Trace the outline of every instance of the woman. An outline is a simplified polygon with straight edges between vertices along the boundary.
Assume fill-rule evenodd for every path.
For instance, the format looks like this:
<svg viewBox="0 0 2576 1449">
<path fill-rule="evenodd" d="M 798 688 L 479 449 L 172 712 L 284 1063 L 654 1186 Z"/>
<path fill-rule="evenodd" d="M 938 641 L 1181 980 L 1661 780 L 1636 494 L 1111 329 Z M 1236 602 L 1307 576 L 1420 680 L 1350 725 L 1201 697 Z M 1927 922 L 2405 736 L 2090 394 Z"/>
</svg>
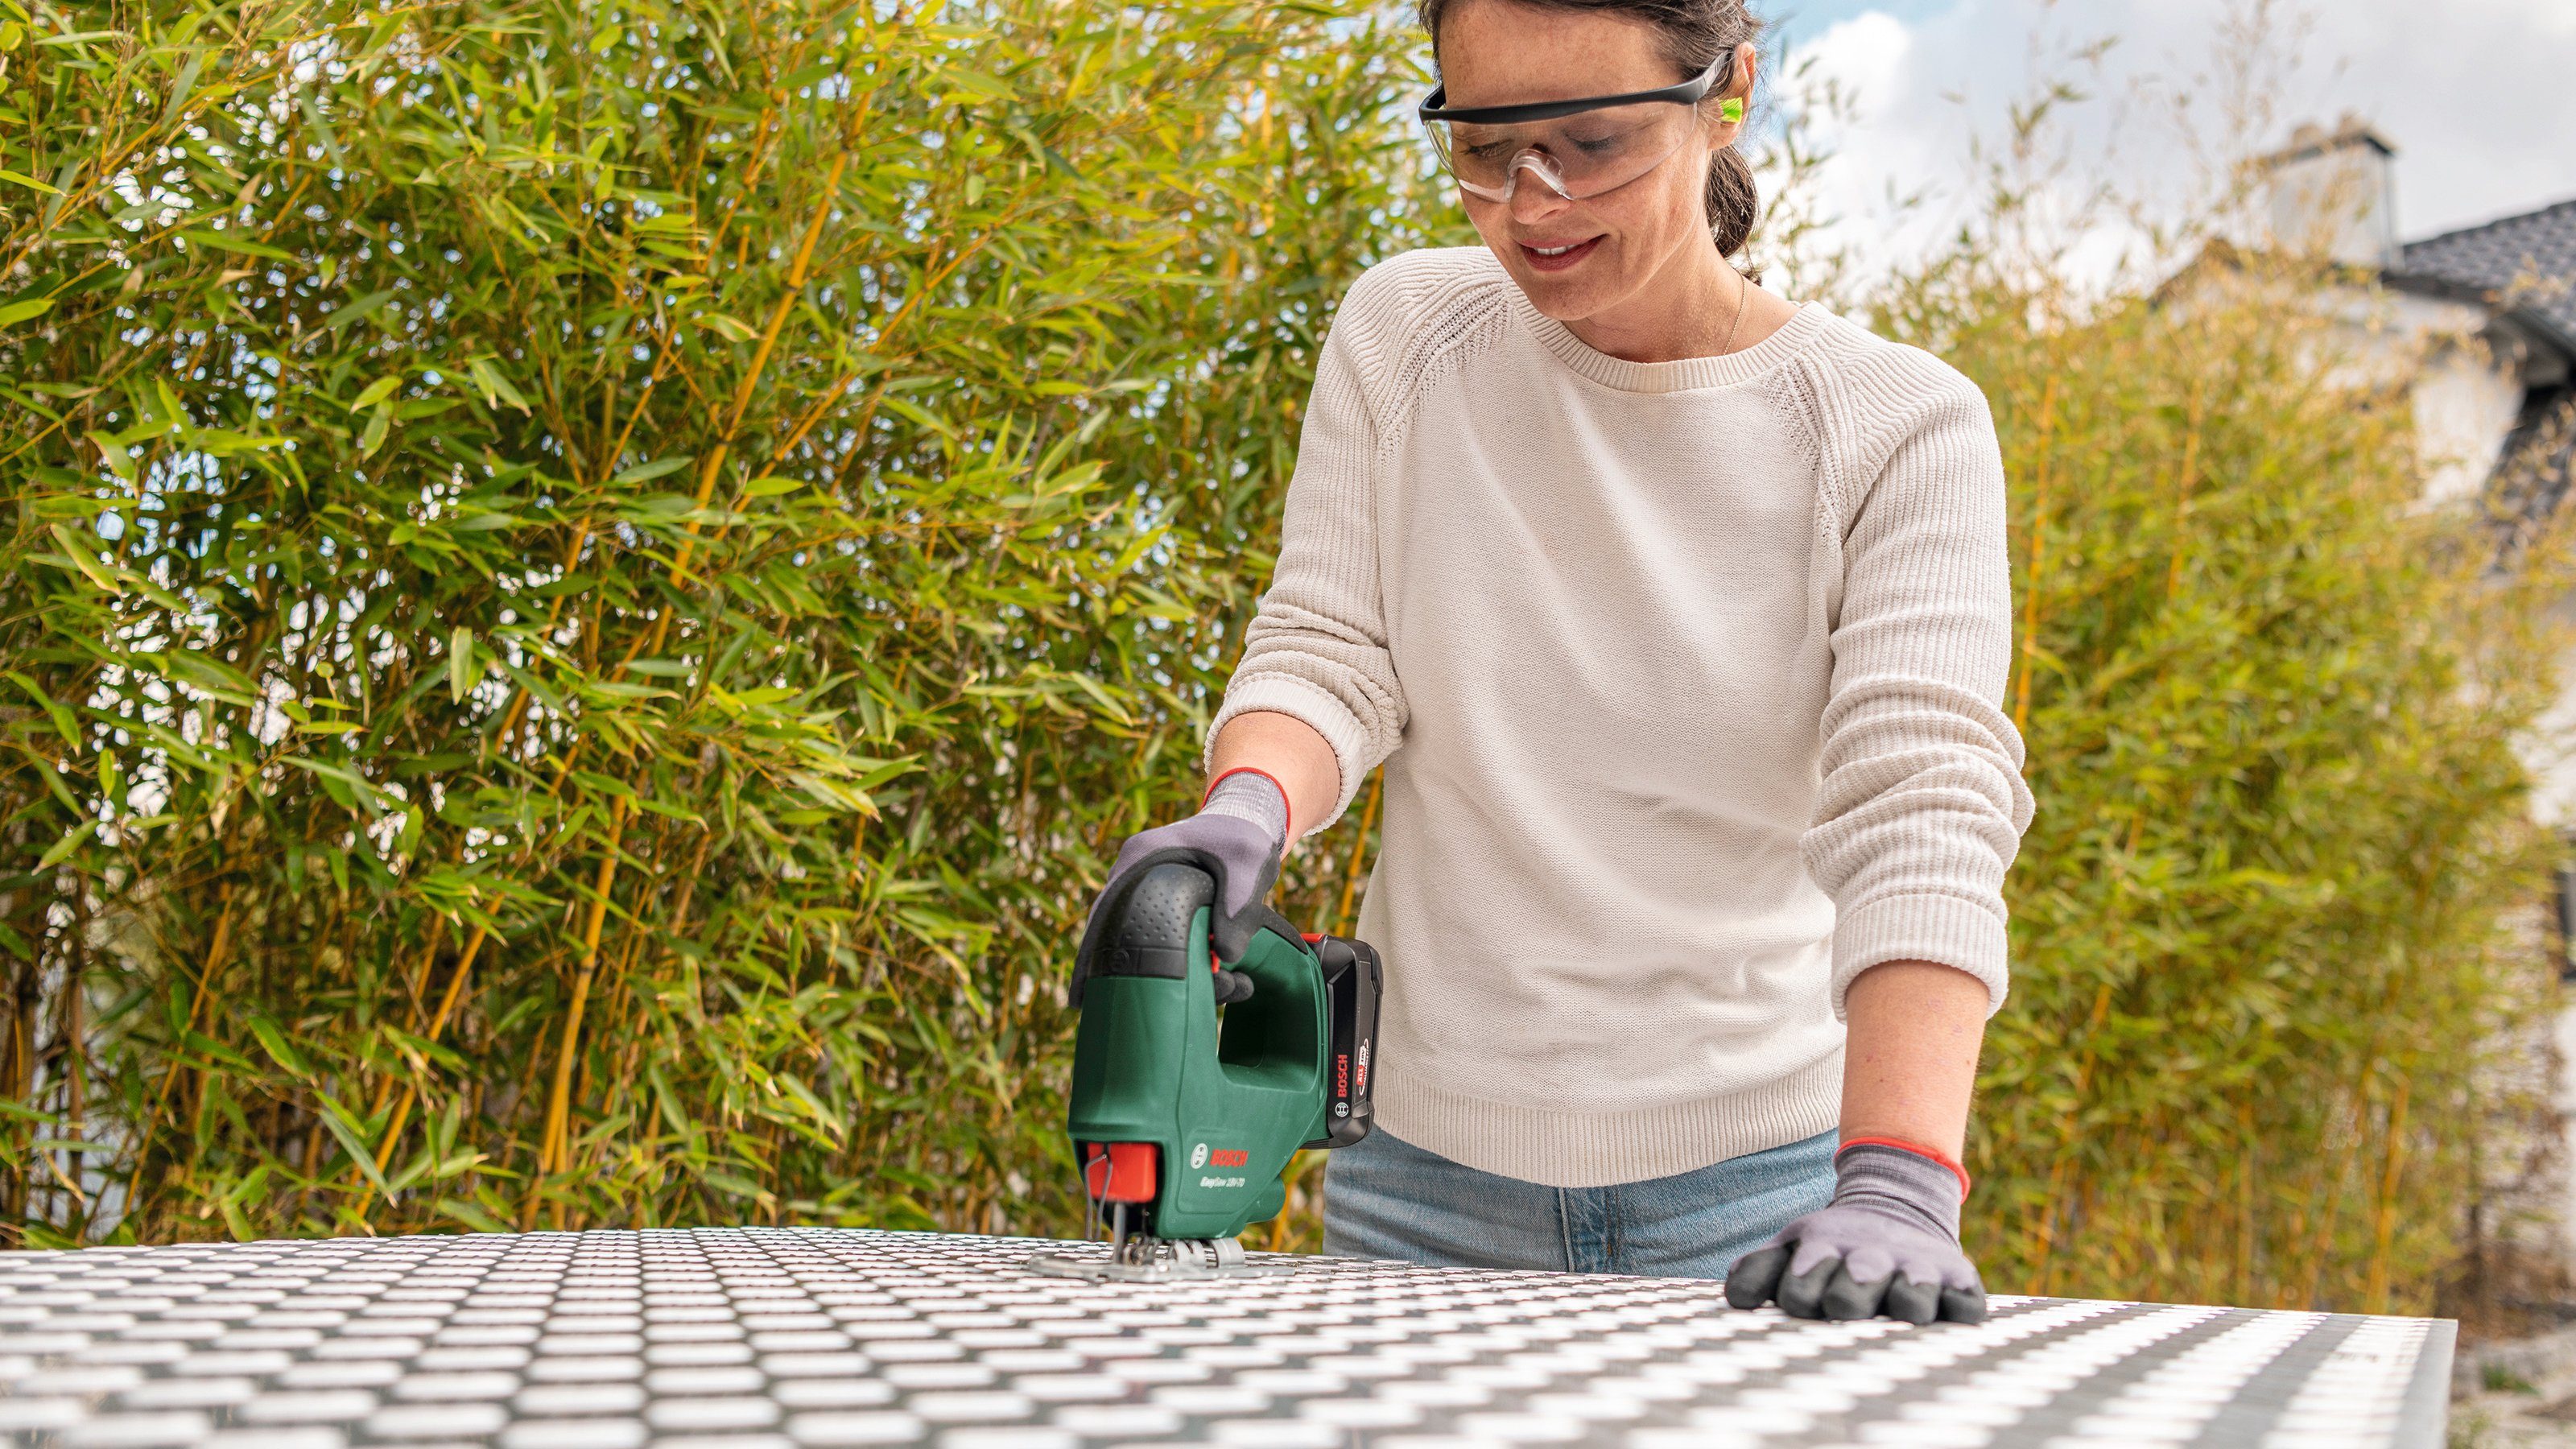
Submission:
<svg viewBox="0 0 2576 1449">
<path fill-rule="evenodd" d="M 2004 874 L 2030 813 L 2017 732 L 1998 708 L 2011 644 L 2002 468 L 1985 399 L 1940 361 L 1757 287 L 1728 264 L 1754 219 L 1753 176 L 1735 148 L 1755 74 L 1754 24 L 1739 0 L 1423 0 L 1443 83 L 1423 110 L 1484 247 L 1413 253 L 1371 268 L 1343 301 L 1320 360 L 1273 579 L 1212 729 L 1202 813 L 1129 840 L 1110 884 L 1157 850 L 1194 850 L 1223 874 L 1221 944 L 1260 901 L 1289 842 L 1334 823 L 1373 767 L 1385 763 L 1383 841 L 1358 929 L 1388 961 L 1373 1137 L 1327 1160 L 1326 1251 L 1460 1265 L 1727 1277 L 1730 1301 L 1817 1317 L 1981 1318 L 1984 1294 L 1958 1242 L 1962 1140 L 1983 1023 L 2005 994 Z"/>
</svg>

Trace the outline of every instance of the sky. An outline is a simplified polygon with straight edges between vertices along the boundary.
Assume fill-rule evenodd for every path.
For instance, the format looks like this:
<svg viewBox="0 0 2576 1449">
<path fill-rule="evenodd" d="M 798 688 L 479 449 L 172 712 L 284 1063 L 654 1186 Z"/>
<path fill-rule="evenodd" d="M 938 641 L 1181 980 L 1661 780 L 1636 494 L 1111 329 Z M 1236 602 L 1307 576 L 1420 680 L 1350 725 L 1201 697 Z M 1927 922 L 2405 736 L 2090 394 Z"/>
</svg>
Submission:
<svg viewBox="0 0 2576 1449">
<path fill-rule="evenodd" d="M 1755 11 L 1775 24 L 1764 52 L 1839 78 L 1855 100 L 1847 124 L 1822 128 L 1837 154 L 1819 180 L 1826 206 L 1873 249 L 1888 255 L 1919 247 L 1939 226 L 1922 218 L 1967 194 L 1969 137 L 1998 135 L 2008 107 L 2048 72 L 2082 78 L 2096 98 L 2067 113 L 2064 136 L 2077 180 L 2089 166 L 2119 177 L 2126 186 L 2184 195 L 2193 166 L 2176 130 L 2141 96 L 2156 88 L 2198 97 L 2203 128 L 2223 132 L 2209 76 L 2230 14 L 2244 15 L 2249 0 L 1752 0 Z M 2240 149 L 2270 149 L 2303 119 L 2331 125 L 2346 111 L 2357 112 L 2395 143 L 2399 235 L 2410 240 L 2576 197 L 2576 0 L 2311 0 L 2305 7 L 2275 3 L 2279 41 L 2262 92 L 2273 112 L 2262 136 L 2217 138 Z M 1935 206 L 1906 227 L 1886 203 L 1890 188 L 1934 191 Z M 2069 59 L 2090 40 L 2115 39 L 2096 68 Z"/>
</svg>

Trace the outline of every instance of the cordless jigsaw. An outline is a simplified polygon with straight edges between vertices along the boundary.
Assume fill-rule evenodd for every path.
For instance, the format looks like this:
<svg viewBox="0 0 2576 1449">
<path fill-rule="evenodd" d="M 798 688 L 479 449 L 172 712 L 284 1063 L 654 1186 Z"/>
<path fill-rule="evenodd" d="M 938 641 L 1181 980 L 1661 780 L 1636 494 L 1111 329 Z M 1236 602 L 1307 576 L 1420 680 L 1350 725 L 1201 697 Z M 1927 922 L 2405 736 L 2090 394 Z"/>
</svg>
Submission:
<svg viewBox="0 0 2576 1449">
<path fill-rule="evenodd" d="M 1147 1281 L 1270 1271 L 1247 1263 L 1237 1235 L 1285 1207 L 1284 1171 L 1298 1149 L 1350 1146 L 1371 1129 L 1370 1078 L 1382 975 L 1378 954 L 1359 941 L 1300 931 L 1260 907 L 1241 959 L 1220 963 L 1211 951 L 1217 879 L 1194 862 L 1172 859 L 1137 872 L 1099 905 L 1077 961 L 1069 999 L 1079 1011 L 1068 1123 L 1089 1209 L 1089 1236 L 1108 1233 L 1108 1258 L 1038 1255 L 1031 1266 L 1058 1274 Z"/>
</svg>

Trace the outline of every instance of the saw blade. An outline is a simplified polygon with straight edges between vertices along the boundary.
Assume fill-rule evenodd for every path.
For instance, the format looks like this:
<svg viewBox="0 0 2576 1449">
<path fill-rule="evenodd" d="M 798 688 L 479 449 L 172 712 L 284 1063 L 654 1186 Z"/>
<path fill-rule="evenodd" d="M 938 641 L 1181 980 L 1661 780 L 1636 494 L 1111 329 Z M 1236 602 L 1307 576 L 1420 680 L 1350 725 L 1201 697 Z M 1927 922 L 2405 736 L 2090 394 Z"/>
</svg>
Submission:
<svg viewBox="0 0 2576 1449">
<path fill-rule="evenodd" d="M 1294 1264 L 1250 1262 L 1238 1239 L 1168 1240 L 1137 1235 L 1116 1243 L 1107 1257 L 1083 1257 L 1046 1253 L 1032 1255 L 1025 1266 L 1048 1275 L 1125 1282 L 1166 1282 L 1252 1276 L 1275 1276 L 1295 1271 Z"/>
</svg>

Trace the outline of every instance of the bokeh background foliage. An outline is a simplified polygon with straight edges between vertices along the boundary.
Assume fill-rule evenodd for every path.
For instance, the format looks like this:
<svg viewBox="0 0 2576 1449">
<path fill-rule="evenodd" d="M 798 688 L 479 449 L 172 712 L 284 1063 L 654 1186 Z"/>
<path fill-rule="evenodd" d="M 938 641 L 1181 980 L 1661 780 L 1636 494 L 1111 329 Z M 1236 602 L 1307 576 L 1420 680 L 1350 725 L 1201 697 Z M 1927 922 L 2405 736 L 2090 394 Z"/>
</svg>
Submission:
<svg viewBox="0 0 2576 1449">
<path fill-rule="evenodd" d="M 1249 607 L 1329 300 L 1416 215 L 1373 107 L 1407 70 L 1402 38 L 1321 7 L 743 4 L 291 3 L 12 11 L 2 165 L 7 474 L 5 946 L 14 994 L 0 1062 L 8 1219 L 27 1238 L 192 1235 L 758 1219 L 997 1228 L 1071 1223 L 1061 1119 L 1068 931 L 1118 839 L 1185 800 L 1210 681 Z"/>
<path fill-rule="evenodd" d="M 1980 382 L 1993 401 L 2011 475 L 2019 651 L 2005 705 L 2025 734 L 2038 812 L 2011 880 L 2015 994 L 1991 1026 L 1970 1157 L 1982 1209 L 1970 1234 L 1989 1280 L 2041 1293 L 2424 1312 L 2503 1205 L 2501 1155 L 2527 1150 L 2549 1049 L 2532 1031 L 2557 984 L 2533 908 L 2551 845 L 2530 818 L 2527 753 L 2542 758 L 2559 641 L 2545 611 L 2566 580 L 2554 535 L 2507 557 L 2511 532 L 2481 509 L 2426 510 L 2403 375 L 2364 361 L 2319 290 L 2334 279 L 2292 257 L 2248 269 L 2204 260 L 2160 291 L 2069 312 L 2061 289 L 1971 250 L 1936 264 L 1882 297 L 1888 330 L 1934 347 Z"/>
<path fill-rule="evenodd" d="M 1121 836 L 1192 798 L 1197 734 L 1268 564 L 1314 350 L 1340 290 L 1376 256 L 1460 234 L 1400 115 L 1420 81 L 1414 39 L 1358 6 L 730 3 L 0 4 L 0 472 L 12 485 L 0 591 L 0 1226 L 21 1241 L 758 1220 L 1064 1232 L 1078 1221 L 1059 1127 L 1068 1027 L 1058 990 L 1086 896 Z M 1869 300 L 1880 326 L 1948 355 L 1989 390 L 2011 463 L 2024 646 L 2011 689 L 2042 811 L 2013 878 L 2018 983 L 1989 1048 L 1973 1244 L 1997 1288 L 2346 1306 L 2422 1306 L 2453 1253 L 2504 1049 L 2544 986 L 2512 924 L 2534 883 L 2515 740 L 2546 696 L 2533 567 L 2501 572 L 2474 521 L 2419 512 L 2403 406 L 2332 369 L 2332 339 L 2270 288 L 2072 305 L 1975 238 Z M 1365 805 L 1291 871 L 1290 914 L 1346 924 L 1367 861 Z M 1311 1193 L 1268 1241 L 1313 1243 Z"/>
</svg>

